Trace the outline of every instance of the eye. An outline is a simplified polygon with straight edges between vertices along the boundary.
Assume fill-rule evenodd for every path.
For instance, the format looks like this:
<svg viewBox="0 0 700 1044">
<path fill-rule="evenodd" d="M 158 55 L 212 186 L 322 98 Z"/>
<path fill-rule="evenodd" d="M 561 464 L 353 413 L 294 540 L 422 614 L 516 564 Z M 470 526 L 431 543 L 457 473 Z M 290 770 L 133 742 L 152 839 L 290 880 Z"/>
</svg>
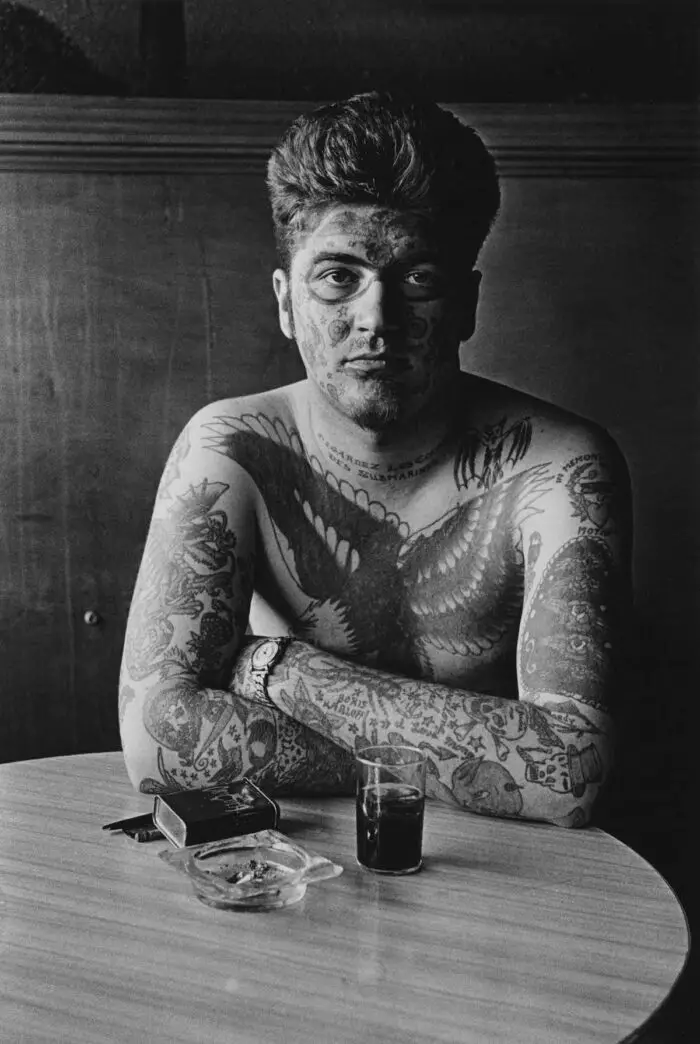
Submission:
<svg viewBox="0 0 700 1044">
<path fill-rule="evenodd" d="M 415 299 L 428 300 L 444 295 L 444 278 L 440 272 L 431 268 L 421 268 L 407 271 L 403 277 L 404 291 L 408 297 Z"/>
<path fill-rule="evenodd" d="M 436 274 L 428 270 L 417 270 L 406 273 L 406 280 L 413 285 L 423 286 L 432 285 L 436 278 Z"/>
<path fill-rule="evenodd" d="M 353 294 L 356 290 L 360 281 L 360 277 L 358 273 L 349 268 L 337 266 L 323 269 L 313 275 L 312 284 L 316 293 L 322 300 L 333 301 Z"/>
<path fill-rule="evenodd" d="M 352 285 L 357 282 L 358 278 L 356 274 L 347 269 L 336 268 L 323 273 L 321 279 L 334 286 L 338 286 L 342 287 Z"/>
</svg>

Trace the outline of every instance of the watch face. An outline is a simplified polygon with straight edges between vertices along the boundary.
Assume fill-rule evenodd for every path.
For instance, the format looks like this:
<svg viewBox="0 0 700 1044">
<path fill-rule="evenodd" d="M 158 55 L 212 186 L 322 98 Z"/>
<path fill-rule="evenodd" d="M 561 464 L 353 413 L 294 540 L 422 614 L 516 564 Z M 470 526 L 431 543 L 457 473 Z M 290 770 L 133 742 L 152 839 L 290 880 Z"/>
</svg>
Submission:
<svg viewBox="0 0 700 1044">
<path fill-rule="evenodd" d="M 273 662 L 278 650 L 278 644 L 274 641 L 270 640 L 265 642 L 256 648 L 252 656 L 251 661 L 253 669 L 259 670 L 264 668 Z"/>
</svg>

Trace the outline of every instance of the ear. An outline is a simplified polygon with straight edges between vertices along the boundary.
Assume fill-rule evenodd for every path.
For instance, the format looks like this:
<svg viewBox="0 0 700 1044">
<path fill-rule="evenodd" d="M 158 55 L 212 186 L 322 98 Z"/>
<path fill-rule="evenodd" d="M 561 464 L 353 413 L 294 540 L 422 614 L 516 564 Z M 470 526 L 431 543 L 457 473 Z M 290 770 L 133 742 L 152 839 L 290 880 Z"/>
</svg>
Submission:
<svg viewBox="0 0 700 1044">
<path fill-rule="evenodd" d="M 294 328 L 292 311 L 290 282 L 287 273 L 281 269 L 276 269 L 273 274 L 273 288 L 278 304 L 278 316 L 280 328 L 285 337 L 291 340 L 294 336 Z"/>
<path fill-rule="evenodd" d="M 459 307 L 460 311 L 458 331 L 460 342 L 468 341 L 474 333 L 476 325 L 476 315 L 479 296 L 479 291 L 482 275 L 478 270 L 472 270 L 466 277 L 460 294 L 461 298 Z"/>
</svg>

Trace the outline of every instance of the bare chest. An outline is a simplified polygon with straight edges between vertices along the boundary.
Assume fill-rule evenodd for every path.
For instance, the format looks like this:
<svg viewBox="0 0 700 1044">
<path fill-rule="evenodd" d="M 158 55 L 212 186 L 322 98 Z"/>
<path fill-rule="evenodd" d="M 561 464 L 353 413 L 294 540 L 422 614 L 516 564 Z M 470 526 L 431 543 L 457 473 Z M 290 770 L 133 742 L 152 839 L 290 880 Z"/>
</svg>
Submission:
<svg viewBox="0 0 700 1044">
<path fill-rule="evenodd" d="M 480 690 L 515 695 L 514 653 L 523 600 L 523 556 L 517 527 L 519 484 L 511 480 L 473 497 L 456 487 L 449 469 L 421 487 L 414 497 L 395 500 L 315 469 L 302 467 L 262 488 L 255 597 L 250 620 L 257 633 L 269 633 L 270 627 L 282 625 L 291 633 L 322 648 L 390 671 Z"/>
</svg>

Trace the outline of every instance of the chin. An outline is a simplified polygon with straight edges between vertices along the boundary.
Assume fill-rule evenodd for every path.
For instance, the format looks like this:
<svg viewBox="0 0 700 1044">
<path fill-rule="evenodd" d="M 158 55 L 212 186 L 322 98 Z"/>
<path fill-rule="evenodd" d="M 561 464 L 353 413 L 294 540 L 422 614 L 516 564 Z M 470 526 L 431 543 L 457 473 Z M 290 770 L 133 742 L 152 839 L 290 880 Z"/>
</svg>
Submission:
<svg viewBox="0 0 700 1044">
<path fill-rule="evenodd" d="M 388 393 L 386 387 L 374 393 L 353 399 L 348 405 L 348 415 L 359 426 L 370 431 L 382 431 L 402 420 L 405 415 L 405 406 L 396 395 Z"/>
<path fill-rule="evenodd" d="M 383 431 L 399 422 L 403 415 L 401 410 L 397 404 L 386 403 L 382 404 L 368 404 L 358 408 L 351 413 L 351 418 L 358 426 L 371 431 Z"/>
</svg>

